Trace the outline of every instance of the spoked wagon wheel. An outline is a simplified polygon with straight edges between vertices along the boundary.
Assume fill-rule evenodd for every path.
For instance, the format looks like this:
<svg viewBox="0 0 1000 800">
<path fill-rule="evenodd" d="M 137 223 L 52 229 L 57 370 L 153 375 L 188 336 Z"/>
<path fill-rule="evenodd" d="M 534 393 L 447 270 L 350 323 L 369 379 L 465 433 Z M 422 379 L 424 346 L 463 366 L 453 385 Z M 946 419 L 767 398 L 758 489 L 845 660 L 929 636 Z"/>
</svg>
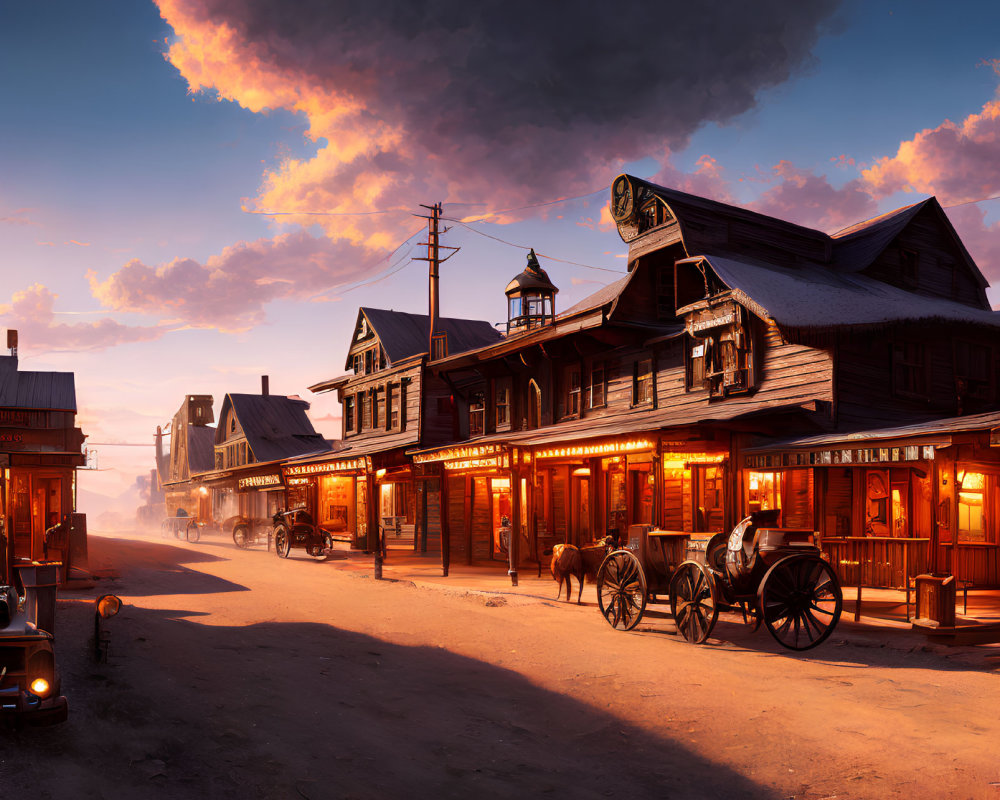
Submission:
<svg viewBox="0 0 1000 800">
<path fill-rule="evenodd" d="M 671 581 L 670 588 L 670 601 L 672 614 L 679 631 L 688 642 L 699 645 L 707 639 L 716 622 L 718 615 L 718 606 L 714 581 L 706 567 L 694 561 L 685 561 L 678 566 Z"/>
<path fill-rule="evenodd" d="M 839 619 L 842 608 L 842 595 L 838 580 L 831 566 L 824 560 L 816 556 L 792 555 L 779 561 L 770 568 L 762 580 L 758 594 L 758 606 L 762 611 L 763 620 L 771 634 L 782 646 L 793 650 L 807 650 L 822 643 L 831 634 Z"/>
<path fill-rule="evenodd" d="M 283 526 L 278 526 L 274 532 L 275 553 L 282 558 L 287 558 L 290 551 L 289 531 Z"/>
<path fill-rule="evenodd" d="M 739 604 L 740 610 L 742 614 L 744 624 L 750 627 L 751 632 L 756 632 L 760 627 L 762 620 L 762 616 L 757 605 L 756 600 L 750 601 L 741 600 Z"/>
<path fill-rule="evenodd" d="M 241 549 L 247 549 L 249 546 L 249 533 L 248 528 L 244 525 L 237 525 L 233 530 L 233 539 L 236 546 Z"/>
<path fill-rule="evenodd" d="M 627 550 L 619 550 L 611 553 L 604 559 L 598 571 L 597 584 L 598 603 L 602 614 L 613 628 L 626 631 L 632 629 L 638 624 L 645 609 L 647 600 L 647 583 L 637 557 Z"/>
<path fill-rule="evenodd" d="M 186 540 L 190 543 L 195 543 L 199 541 L 201 533 L 200 527 L 196 521 L 190 521 L 186 528 Z"/>
</svg>

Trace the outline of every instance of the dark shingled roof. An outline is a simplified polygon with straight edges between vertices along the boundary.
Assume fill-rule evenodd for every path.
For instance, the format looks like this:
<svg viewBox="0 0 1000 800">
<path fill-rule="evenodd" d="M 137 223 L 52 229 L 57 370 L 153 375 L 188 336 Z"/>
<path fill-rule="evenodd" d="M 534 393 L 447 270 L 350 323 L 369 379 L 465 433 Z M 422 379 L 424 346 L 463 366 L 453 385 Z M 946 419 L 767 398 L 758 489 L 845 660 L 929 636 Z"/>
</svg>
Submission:
<svg viewBox="0 0 1000 800">
<path fill-rule="evenodd" d="M 17 356 L 0 356 L 0 407 L 13 408 L 76 411 L 75 383 L 74 372 L 44 372 L 18 371 Z"/>
<path fill-rule="evenodd" d="M 191 473 L 208 471 L 214 468 L 214 443 L 216 431 L 215 427 L 189 425 L 187 431 L 189 469 Z"/>
<path fill-rule="evenodd" d="M 320 434 L 316 432 L 306 413 L 310 405 L 304 400 L 274 395 L 230 394 L 226 395 L 219 417 L 220 421 L 226 419 L 227 410 L 231 405 L 257 462 L 270 462 L 305 454 L 330 451 L 330 443 Z M 224 444 L 225 433 L 220 425 L 214 444 Z"/>
<path fill-rule="evenodd" d="M 359 310 L 364 315 L 375 332 L 390 364 L 427 352 L 429 337 L 429 315 L 363 307 Z M 438 332 L 447 332 L 448 354 L 462 352 L 498 342 L 503 336 L 489 323 L 484 321 L 441 317 L 438 322 Z M 345 368 L 350 369 L 352 364 L 348 363 Z"/>
<path fill-rule="evenodd" d="M 891 323 L 939 320 L 1000 328 L 1000 312 L 981 309 L 946 299 L 919 295 L 863 275 L 839 272 L 820 266 L 810 266 L 793 269 L 708 254 L 705 258 L 719 277 L 733 292 L 736 300 L 764 319 L 772 319 L 781 326 L 806 329 L 835 328 L 845 326 L 879 326 Z"/>
</svg>

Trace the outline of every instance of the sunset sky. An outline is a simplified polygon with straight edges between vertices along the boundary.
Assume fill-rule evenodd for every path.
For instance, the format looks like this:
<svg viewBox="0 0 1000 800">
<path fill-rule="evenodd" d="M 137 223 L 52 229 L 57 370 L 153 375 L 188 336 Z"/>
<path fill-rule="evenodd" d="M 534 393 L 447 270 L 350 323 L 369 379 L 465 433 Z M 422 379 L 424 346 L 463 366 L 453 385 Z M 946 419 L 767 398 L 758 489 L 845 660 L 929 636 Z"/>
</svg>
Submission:
<svg viewBox="0 0 1000 800">
<path fill-rule="evenodd" d="M 623 275 L 626 251 L 606 212 L 609 182 L 621 171 L 829 231 L 935 194 L 988 279 L 1000 286 L 1000 200 L 977 202 L 1000 194 L 1000 4 L 983 2 L 882 2 L 529 3 L 390 0 L 385 4 L 275 0 L 101 0 L 95 3 L 39 1 L 0 6 L 0 325 L 19 329 L 23 369 L 75 371 L 80 424 L 98 454 L 99 471 L 81 474 L 84 491 L 115 498 L 152 467 L 152 434 L 170 419 L 186 393 L 224 393 L 259 391 L 261 375 L 269 375 L 272 392 L 306 397 L 318 430 L 339 435 L 339 410 L 330 395 L 311 396 L 306 386 L 341 373 L 352 325 L 360 305 L 426 313 L 426 278 L 419 204 L 442 201 L 453 226 L 444 241 L 461 249 L 442 269 L 442 314 L 500 322 L 505 316 L 503 289 L 533 246 L 559 290 L 557 310 Z"/>
</svg>

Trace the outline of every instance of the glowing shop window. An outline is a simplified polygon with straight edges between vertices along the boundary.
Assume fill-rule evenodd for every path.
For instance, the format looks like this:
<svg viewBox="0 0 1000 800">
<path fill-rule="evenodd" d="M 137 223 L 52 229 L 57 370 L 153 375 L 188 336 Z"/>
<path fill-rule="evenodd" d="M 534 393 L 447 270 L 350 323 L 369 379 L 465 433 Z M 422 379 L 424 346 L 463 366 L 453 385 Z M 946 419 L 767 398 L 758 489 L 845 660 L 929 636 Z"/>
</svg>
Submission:
<svg viewBox="0 0 1000 800">
<path fill-rule="evenodd" d="M 747 473 L 747 507 L 749 512 L 762 510 L 781 509 L 781 473 L 775 472 L 756 472 L 752 471 Z"/>
<path fill-rule="evenodd" d="M 958 513 L 958 526 L 960 539 L 967 541 L 985 541 L 984 506 L 985 474 L 977 473 L 965 473 L 960 482 Z"/>
</svg>

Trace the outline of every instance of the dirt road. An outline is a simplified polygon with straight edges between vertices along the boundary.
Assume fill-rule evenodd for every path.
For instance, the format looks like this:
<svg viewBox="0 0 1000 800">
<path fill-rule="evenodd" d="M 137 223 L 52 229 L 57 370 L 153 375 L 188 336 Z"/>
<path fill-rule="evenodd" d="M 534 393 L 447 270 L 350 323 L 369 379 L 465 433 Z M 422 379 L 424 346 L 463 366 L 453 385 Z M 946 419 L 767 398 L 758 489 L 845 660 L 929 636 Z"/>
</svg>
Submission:
<svg viewBox="0 0 1000 800">
<path fill-rule="evenodd" d="M 870 633 L 842 624 L 830 642 L 808 655 L 785 653 L 764 633 L 751 634 L 733 621 L 721 621 L 709 646 L 691 647 L 674 635 L 668 618 L 651 618 L 630 635 L 610 630 L 591 605 L 578 607 L 530 596 L 497 596 L 374 580 L 338 564 L 239 551 L 221 540 L 193 545 L 156 539 L 93 536 L 92 564 L 113 564 L 119 576 L 88 592 L 63 593 L 56 635 L 71 721 L 57 728 L 1 734 L 0 789 L 33 797 L 114 798 L 491 798 L 496 797 L 637 798 L 1000 798 L 1000 649 L 930 650 L 908 633 Z M 87 659 L 95 595 L 114 590 L 127 604 L 107 625 L 113 636 L 110 663 L 96 666 Z"/>
</svg>

